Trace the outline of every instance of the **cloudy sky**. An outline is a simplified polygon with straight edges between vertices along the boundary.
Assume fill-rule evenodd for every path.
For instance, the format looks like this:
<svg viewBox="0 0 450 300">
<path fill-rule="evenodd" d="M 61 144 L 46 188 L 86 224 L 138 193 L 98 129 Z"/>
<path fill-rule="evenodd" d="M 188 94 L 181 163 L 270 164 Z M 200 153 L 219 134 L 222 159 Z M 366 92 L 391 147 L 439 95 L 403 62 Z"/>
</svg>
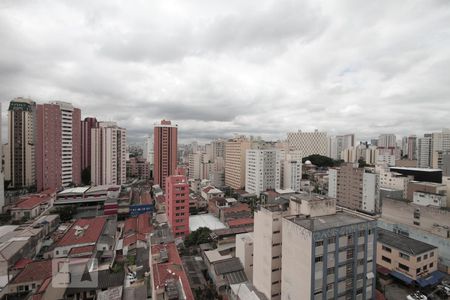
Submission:
<svg viewBox="0 0 450 300">
<path fill-rule="evenodd" d="M 68 101 L 81 108 L 83 116 L 94 116 L 102 120 L 113 120 L 129 130 L 129 139 L 135 143 L 152 131 L 153 122 L 166 117 L 179 124 L 182 141 L 205 140 L 237 133 L 245 133 L 269 139 L 284 138 L 287 131 L 321 129 L 333 134 L 355 132 L 360 139 L 376 136 L 380 133 L 419 134 L 450 126 L 450 4 L 448 0 L 399 1 L 323 0 L 299 1 L 279 0 L 269 1 L 215 0 L 113 1 L 70 0 L 60 1 L 0 0 L 0 98 L 3 103 L 3 125 L 8 101 L 17 96 L 29 97 L 39 102 L 54 100 Z"/>
</svg>

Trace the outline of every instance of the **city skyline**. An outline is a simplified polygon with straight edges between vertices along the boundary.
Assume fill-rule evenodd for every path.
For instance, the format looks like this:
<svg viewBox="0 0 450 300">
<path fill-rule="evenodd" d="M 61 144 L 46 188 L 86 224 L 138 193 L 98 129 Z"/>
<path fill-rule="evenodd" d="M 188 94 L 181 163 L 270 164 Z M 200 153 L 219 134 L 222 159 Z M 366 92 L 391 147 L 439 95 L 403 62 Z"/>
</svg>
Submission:
<svg viewBox="0 0 450 300">
<path fill-rule="evenodd" d="M 129 130 L 130 143 L 139 141 L 152 132 L 152 124 L 161 119 L 170 119 L 180 125 L 180 142 L 204 141 L 237 133 L 259 136 L 265 139 L 285 138 L 286 133 L 299 130 L 310 131 L 316 128 L 332 135 L 355 132 L 360 139 L 368 139 L 382 133 L 394 133 L 400 136 L 415 134 L 419 136 L 450 126 L 445 122 L 450 116 L 450 101 L 446 101 L 450 87 L 446 74 L 450 61 L 449 7 L 438 1 L 398 3 L 386 2 L 381 5 L 362 5 L 357 1 L 350 1 L 345 4 L 312 1 L 292 2 L 288 1 L 266 2 L 255 9 L 254 3 L 226 2 L 168 2 L 161 4 L 116 5 L 109 2 L 94 5 L 83 3 L 58 3 L 5 1 L 0 7 L 1 27 L 0 36 L 6 46 L 1 48 L 0 77 L 4 84 L 0 88 L 0 98 L 3 104 L 17 97 L 29 97 L 36 102 L 65 101 L 83 109 L 83 117 L 95 116 L 103 120 L 113 120 Z M 3 108 L 3 129 L 7 111 Z"/>
</svg>

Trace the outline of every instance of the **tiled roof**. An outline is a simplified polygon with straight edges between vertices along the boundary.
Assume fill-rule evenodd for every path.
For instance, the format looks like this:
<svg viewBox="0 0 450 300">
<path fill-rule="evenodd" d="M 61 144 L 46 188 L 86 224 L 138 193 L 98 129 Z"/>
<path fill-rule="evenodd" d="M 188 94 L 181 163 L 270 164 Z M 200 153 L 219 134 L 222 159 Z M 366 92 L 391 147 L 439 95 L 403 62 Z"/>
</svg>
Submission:
<svg viewBox="0 0 450 300">
<path fill-rule="evenodd" d="M 47 278 L 52 276 L 52 260 L 45 260 L 41 261 L 37 261 L 30 263 L 12 280 L 12 284 L 17 284 L 30 282 L 37 281 L 43 281 Z"/>
<path fill-rule="evenodd" d="M 21 258 L 19 261 L 18 260 L 14 266 L 15 269 L 21 269 L 25 268 L 25 266 L 32 262 L 33 262 L 33 260 L 25 258 Z"/>
<path fill-rule="evenodd" d="M 72 245 L 91 243 L 96 243 L 100 236 L 102 232 L 104 226 L 106 222 L 106 219 L 102 217 L 98 217 L 90 219 L 80 219 L 76 221 L 57 244 L 57 247 Z"/>
<path fill-rule="evenodd" d="M 69 253 L 69 255 L 74 255 L 78 254 L 91 253 L 94 251 L 95 247 L 94 245 L 87 245 L 89 246 L 76 247 L 72 248 Z"/>
<path fill-rule="evenodd" d="M 168 257 L 169 261 L 165 263 L 157 263 L 153 264 L 153 287 L 158 289 L 166 285 L 167 282 L 173 279 L 177 280 L 180 279 L 182 283 L 183 289 L 186 296 L 186 300 L 194 300 L 194 299 L 187 276 L 183 268 L 181 259 L 174 243 L 170 243 L 163 245 L 156 245 L 152 247 L 152 254 L 158 253 L 162 249 L 166 249 L 168 253 Z"/>
<path fill-rule="evenodd" d="M 20 209 L 31 209 L 37 206 L 50 200 L 51 198 L 50 196 L 46 195 L 33 195 L 26 198 L 25 198 L 15 205 L 13 208 Z"/>
<path fill-rule="evenodd" d="M 254 219 L 252 218 L 240 218 L 242 219 L 238 219 L 228 220 L 227 223 L 229 227 L 235 227 L 245 225 L 250 225 L 254 224 Z"/>
<path fill-rule="evenodd" d="M 133 234 L 124 238 L 123 244 L 124 246 L 128 246 L 132 244 L 137 242 L 139 240 L 146 242 L 147 240 L 145 236 L 145 235 L 137 233 L 138 234 L 134 233 L 136 234 Z"/>
<path fill-rule="evenodd" d="M 239 203 L 234 205 L 230 207 L 221 208 L 223 209 L 224 214 L 237 212 L 244 211 L 251 211 L 250 207 L 247 204 L 243 203 Z"/>
<path fill-rule="evenodd" d="M 151 217 L 150 213 L 145 213 L 135 217 L 131 217 L 126 220 L 124 226 L 124 234 L 126 235 L 130 233 L 133 233 L 148 234 L 152 232 L 152 225 L 150 224 L 151 218 Z"/>
</svg>

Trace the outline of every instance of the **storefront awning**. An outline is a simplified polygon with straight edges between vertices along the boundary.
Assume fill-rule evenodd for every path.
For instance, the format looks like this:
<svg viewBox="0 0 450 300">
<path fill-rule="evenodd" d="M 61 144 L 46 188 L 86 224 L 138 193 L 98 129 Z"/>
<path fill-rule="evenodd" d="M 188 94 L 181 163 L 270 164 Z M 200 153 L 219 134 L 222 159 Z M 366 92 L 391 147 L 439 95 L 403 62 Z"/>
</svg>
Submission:
<svg viewBox="0 0 450 300">
<path fill-rule="evenodd" d="M 439 271 L 434 271 L 436 272 L 431 273 L 425 277 L 420 278 L 416 280 L 420 287 L 433 286 L 437 284 L 443 279 L 444 275 L 445 274 Z"/>
<path fill-rule="evenodd" d="M 404 282 L 409 285 L 413 282 L 413 279 L 412 279 L 401 273 L 396 271 L 392 271 L 391 270 L 390 275 Z"/>
</svg>

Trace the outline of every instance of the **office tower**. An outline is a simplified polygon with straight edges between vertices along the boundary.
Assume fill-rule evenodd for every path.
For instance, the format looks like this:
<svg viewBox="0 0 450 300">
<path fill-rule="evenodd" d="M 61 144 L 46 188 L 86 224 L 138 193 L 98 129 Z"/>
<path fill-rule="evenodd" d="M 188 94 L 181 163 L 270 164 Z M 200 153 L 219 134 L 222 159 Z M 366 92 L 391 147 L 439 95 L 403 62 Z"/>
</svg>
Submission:
<svg viewBox="0 0 450 300">
<path fill-rule="evenodd" d="M 342 151 L 349 148 L 353 148 L 355 145 L 355 139 L 354 134 L 348 134 L 346 135 L 340 135 L 332 137 L 329 138 L 329 152 L 328 156 L 336 160 L 340 160 L 341 158 Z"/>
<path fill-rule="evenodd" d="M 159 184 L 162 189 L 166 188 L 165 182 L 167 177 L 174 174 L 177 166 L 177 154 L 178 128 L 176 124 L 172 125 L 170 120 L 163 120 L 158 124 L 154 124 L 154 176 L 155 184 Z"/>
<path fill-rule="evenodd" d="M 3 147 L 0 147 L 0 212 L 1 214 L 4 204 L 5 206 L 4 183 L 4 169 L 3 160 L 4 162 L 3 155 Z M 2 112 L 1 101 L 0 104 L 0 143 L 2 140 Z"/>
<path fill-rule="evenodd" d="M 405 136 L 403 137 L 402 138 L 401 148 L 402 154 L 403 157 L 408 155 L 408 138 L 409 137 Z"/>
<path fill-rule="evenodd" d="M 281 256 L 282 252 L 282 217 L 289 214 L 288 206 L 275 204 L 261 206 L 254 214 L 254 237 L 253 250 L 254 254 L 253 259 L 253 283 L 255 287 L 269 299 L 281 299 L 281 292 L 282 260 Z M 300 298 L 291 298 L 294 299 L 302 299 Z"/>
<path fill-rule="evenodd" d="M 396 148 L 396 138 L 395 134 L 381 134 L 378 139 L 378 144 L 377 146 L 382 149 L 391 149 Z"/>
<path fill-rule="evenodd" d="M 337 199 L 337 204 L 354 210 L 357 210 L 372 214 L 376 214 L 380 212 L 379 175 L 364 168 L 359 168 L 349 163 L 348 163 L 338 168 L 329 169 L 329 185 L 328 196 Z"/>
<path fill-rule="evenodd" d="M 197 153 L 193 153 L 189 154 L 188 174 L 188 178 L 191 179 L 202 179 L 202 165 L 205 154 L 200 152 L 195 152 Z"/>
<path fill-rule="evenodd" d="M 282 274 L 281 281 L 282 299 L 375 299 L 376 251 L 376 220 L 371 219 L 352 212 L 338 211 L 332 214 L 324 215 L 315 215 L 302 213 L 294 216 L 289 216 L 282 219 Z M 319 203 L 325 201 L 320 199 L 309 200 Z M 309 201 L 306 199 L 301 199 L 302 204 Z"/>
<path fill-rule="evenodd" d="M 226 141 L 224 140 L 219 139 L 211 142 L 212 152 L 211 160 L 215 162 L 218 157 L 225 158 L 225 145 Z"/>
<path fill-rule="evenodd" d="M 57 101 L 50 103 L 37 105 L 36 116 L 36 182 L 38 191 L 49 189 L 59 190 L 61 187 L 73 184 L 77 185 L 81 183 L 81 113 L 79 109 L 73 107 L 70 103 Z"/>
<path fill-rule="evenodd" d="M 235 138 L 226 141 L 225 146 L 225 185 L 229 186 L 234 189 L 242 189 L 245 185 L 245 175 L 246 151 L 251 148 L 251 142 L 243 136 Z"/>
<path fill-rule="evenodd" d="M 280 188 L 280 181 L 281 177 L 280 170 L 281 166 L 280 165 L 281 153 L 276 149 L 268 150 L 250 149 L 246 151 L 246 162 L 245 191 L 255 194 L 259 197 L 259 194 L 269 189 L 276 189 Z"/>
<path fill-rule="evenodd" d="M 289 151 L 285 156 L 282 162 L 282 178 L 280 181 L 280 185 L 285 189 L 291 189 L 297 192 L 301 190 L 302 168 L 302 158 L 301 151 Z"/>
<path fill-rule="evenodd" d="M 10 185 L 14 188 L 30 187 L 36 185 L 35 174 L 35 122 L 36 106 L 35 102 L 29 99 L 17 98 L 10 102 L 8 113 L 8 148 L 6 153 L 5 161 L 8 165 L 8 173 L 6 177 L 11 181 Z"/>
<path fill-rule="evenodd" d="M 418 153 L 417 157 L 418 159 L 417 163 L 418 167 L 423 168 L 428 168 L 431 166 L 432 160 L 432 134 L 425 134 L 423 138 L 419 138 L 418 141 Z"/>
<path fill-rule="evenodd" d="M 171 175 L 167 177 L 165 182 L 166 186 L 165 190 L 166 192 L 166 210 L 168 221 L 170 225 L 175 236 L 187 236 L 189 233 L 189 186 L 186 179 L 185 175 Z"/>
<path fill-rule="evenodd" d="M 93 185 L 103 185 L 108 184 L 121 185 L 126 182 L 126 129 L 117 126 L 116 122 L 100 122 L 97 128 L 92 128 L 91 133 L 91 180 Z"/>
<path fill-rule="evenodd" d="M 82 171 L 91 166 L 91 132 L 92 128 L 97 128 L 98 126 L 98 122 L 96 118 L 92 117 L 88 117 L 81 121 L 81 150 L 82 148 L 81 157 L 81 169 Z"/>
<path fill-rule="evenodd" d="M 288 145 L 290 150 L 298 150 L 302 151 L 303 158 L 315 154 L 326 156 L 328 155 L 328 141 L 326 132 L 319 132 L 317 129 L 313 132 L 304 132 L 300 131 L 296 132 L 291 132 L 287 134 Z"/>
<path fill-rule="evenodd" d="M 414 135 L 408 137 L 407 154 L 407 156 L 409 160 L 413 160 L 417 159 L 417 137 Z"/>
</svg>

